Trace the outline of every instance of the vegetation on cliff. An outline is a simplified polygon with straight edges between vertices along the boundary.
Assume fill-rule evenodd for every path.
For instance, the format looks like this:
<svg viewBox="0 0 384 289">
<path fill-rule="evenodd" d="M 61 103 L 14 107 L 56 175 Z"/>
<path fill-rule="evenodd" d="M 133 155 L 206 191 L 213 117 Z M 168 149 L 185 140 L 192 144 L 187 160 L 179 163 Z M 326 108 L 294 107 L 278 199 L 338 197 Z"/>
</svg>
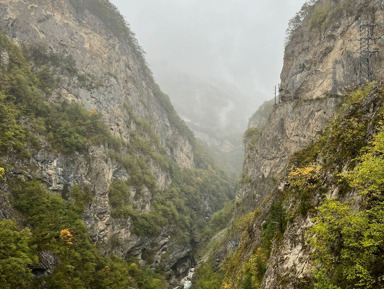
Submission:
<svg viewBox="0 0 384 289">
<path fill-rule="evenodd" d="M 163 277 L 143 268 L 113 256 L 108 257 L 100 254 L 95 245 L 89 241 L 90 237 L 85 226 L 81 219 L 85 207 L 92 194 L 89 189 L 82 190 L 76 186 L 69 192 L 67 200 L 58 195 L 50 193 L 43 184 L 37 181 L 25 181 L 21 178 L 11 180 L 7 183 L 12 187 L 15 206 L 24 216 L 29 228 L 23 229 L 10 220 L 0 220 L 1 233 L 0 238 L 2 260 L 0 284 L 5 288 L 35 288 L 43 283 L 50 288 L 127 288 L 131 287 L 142 288 L 167 288 L 167 283 Z M 54 262 L 50 264 L 52 268 L 52 275 L 47 275 L 34 278 L 32 273 L 37 274 L 39 270 L 39 260 L 41 252 L 48 252 L 53 256 Z"/>
<path fill-rule="evenodd" d="M 140 288 L 167 288 L 167 283 L 164 278 L 138 266 L 132 271 L 129 263 L 114 257 L 107 257 L 100 254 L 94 244 L 90 243 L 88 233 L 82 218 L 83 210 L 92 197 L 92 192 L 86 188 L 82 189 L 76 186 L 61 196 L 48 192 L 44 184 L 25 175 L 15 176 L 11 174 L 13 160 L 27 160 L 35 150 L 42 148 L 42 137 L 49 145 L 47 149 L 70 154 L 76 152 L 85 153 L 88 145 L 119 144 L 109 133 L 101 118 L 97 113 L 89 112 L 79 105 L 66 103 L 54 104 L 45 101 L 44 85 L 40 78 L 33 74 L 29 64 L 23 56 L 21 51 L 4 36 L 0 34 L 0 46 L 9 56 L 9 64 L 0 66 L 0 78 L 3 84 L 0 89 L 1 101 L 0 148 L 1 162 L 5 169 L 1 168 L 2 185 L 11 187 L 14 207 L 22 214 L 28 227 L 24 228 L 16 224 L 16 220 L 1 220 L 0 251 L 2 255 L 2 261 L 0 283 L 2 288 L 34 288 L 43 282 L 51 288 L 126 288 L 131 285 Z M 52 274 L 35 280 L 32 273 L 38 272 L 38 256 L 41 251 L 50 251 L 58 261 Z M 63 234 L 67 230 L 68 234 Z"/>
<path fill-rule="evenodd" d="M 356 1 L 346 0 L 336 1 L 328 0 L 324 1 L 312 0 L 307 0 L 303 5 L 300 11 L 289 21 L 287 30 L 286 31 L 286 43 L 292 40 L 292 39 L 299 30 L 299 28 L 303 26 L 304 23 L 312 30 L 323 32 L 329 27 L 330 23 L 333 23 L 336 19 L 340 19 L 343 14 L 344 13 L 348 14 L 357 12 L 353 9 L 356 9 Z"/>
<path fill-rule="evenodd" d="M 0 50 L 2 59 L 0 65 L 0 187 L 16 212 L 12 214 L 13 220 L 4 220 L 10 217 L 1 211 L 0 253 L 3 265 L 0 270 L 0 283 L 2 288 L 35 288 L 43 284 L 48 288 L 168 288 L 166 278 L 147 268 L 138 265 L 138 261 L 128 256 L 106 256 L 100 253 L 98 247 L 90 241 L 90 235 L 83 221 L 84 210 L 95 196 L 88 186 L 66 185 L 61 192 L 50 192 L 42 181 L 33 161 L 33 156 L 42 151 L 72 157 L 76 155 L 86 156 L 92 146 L 103 147 L 108 153 L 104 156 L 128 173 L 129 180 L 115 179 L 110 188 L 109 195 L 112 208 L 112 217 L 119 219 L 131 219 L 133 223 L 133 233 L 148 238 L 158 236 L 164 227 L 172 227 L 171 237 L 182 245 L 188 245 L 193 241 L 198 241 L 212 214 L 223 207 L 225 202 L 233 197 L 233 186 L 225 175 L 195 143 L 192 134 L 175 112 L 166 95 L 157 90 L 158 97 L 173 124 L 194 146 L 196 169 L 185 170 L 178 167 L 161 145 L 158 135 L 147 121 L 139 118 L 126 106 L 128 120 L 136 128 L 131 131 L 129 142 L 113 136 L 104 122 L 102 115 L 96 111 L 89 111 L 81 105 L 58 98 L 58 102 L 50 102 L 49 98 L 60 82 L 60 73 L 73 77 L 75 83 L 81 87 L 85 85 L 93 90 L 97 81 L 79 73 L 71 58 L 47 53 L 24 44 L 23 51 L 4 35 L 0 33 Z M 145 213 L 130 202 L 131 191 L 135 189 L 137 198 L 146 187 L 153 195 L 151 212 Z M 154 166 L 168 171 L 173 183 L 164 190 L 158 189 L 153 171 Z M 123 24 L 112 19 L 115 12 L 107 7 L 97 12 L 118 33 Z M 51 257 L 51 273 L 40 276 L 47 268 L 40 269 L 44 251 Z M 109 18 L 104 15 L 105 11 L 112 13 Z M 153 262 L 148 253 L 147 264 Z M 120 246 L 113 239 L 113 246 Z M 207 205 L 209 209 L 204 208 L 202 204 Z"/>
<path fill-rule="evenodd" d="M 328 283 L 330 288 L 348 288 L 352 286 L 356 288 L 377 288 L 383 286 L 383 271 L 384 257 L 383 253 L 384 249 L 384 224 L 383 220 L 384 212 L 383 192 L 384 174 L 384 161 L 383 157 L 384 149 L 384 127 L 381 127 L 379 133 L 375 135 L 373 140 L 361 150 L 356 160 L 357 165 L 340 176 L 350 187 L 356 189 L 361 198 L 357 205 L 353 201 L 347 202 L 340 200 L 328 200 L 318 208 L 319 212 L 318 216 L 314 219 L 315 225 L 309 232 L 314 235 L 308 240 L 315 249 L 313 256 L 316 264 L 320 265 L 322 269 L 315 276 L 317 280 L 316 288 L 320 288 L 321 284 Z"/>
<path fill-rule="evenodd" d="M 244 289 L 263 288 L 264 275 L 273 261 L 271 257 L 277 255 L 280 246 L 286 237 L 286 231 L 296 223 L 302 222 L 308 218 L 312 219 L 313 225 L 306 233 L 305 247 L 312 248 L 311 262 L 315 266 L 311 276 L 303 276 L 302 279 L 290 280 L 281 279 L 279 284 L 289 284 L 295 288 L 376 288 L 383 286 L 382 273 L 384 259 L 383 234 L 384 230 L 383 217 L 384 212 L 383 191 L 384 173 L 383 169 L 384 137 L 383 126 L 384 112 L 383 99 L 384 93 L 380 87 L 370 85 L 364 88 L 353 91 L 346 98 L 336 119 L 332 122 L 319 139 L 293 156 L 285 176 L 280 181 L 285 184 L 283 189 L 276 189 L 253 214 L 244 232 L 239 246 L 236 251 L 228 255 L 221 268 L 226 274 L 220 286 L 212 288 L 240 288 Z M 210 272 L 207 268 L 200 278 L 206 283 L 210 281 L 208 274 Z M 212 273 L 212 280 L 216 280 L 216 276 Z"/>
</svg>

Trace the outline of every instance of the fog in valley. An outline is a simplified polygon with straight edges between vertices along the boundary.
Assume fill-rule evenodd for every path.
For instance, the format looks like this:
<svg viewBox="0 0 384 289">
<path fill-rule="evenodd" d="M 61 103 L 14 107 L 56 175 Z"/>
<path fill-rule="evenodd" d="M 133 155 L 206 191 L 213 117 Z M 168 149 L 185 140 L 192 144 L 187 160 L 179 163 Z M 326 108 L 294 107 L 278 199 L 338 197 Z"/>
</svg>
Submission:
<svg viewBox="0 0 384 289">
<path fill-rule="evenodd" d="M 197 137 L 204 140 L 211 148 L 231 154 L 229 158 L 236 159 L 235 170 L 240 169 L 242 153 L 241 138 L 250 117 L 264 101 L 273 98 L 273 86 L 278 83 L 283 60 L 285 32 L 289 19 L 293 17 L 305 1 L 301 0 L 278 0 L 274 1 L 254 0 L 139 0 L 111 0 L 125 17 L 146 53 L 147 61 L 163 91 L 169 95 L 173 104 L 178 112 L 192 129 Z"/>
</svg>

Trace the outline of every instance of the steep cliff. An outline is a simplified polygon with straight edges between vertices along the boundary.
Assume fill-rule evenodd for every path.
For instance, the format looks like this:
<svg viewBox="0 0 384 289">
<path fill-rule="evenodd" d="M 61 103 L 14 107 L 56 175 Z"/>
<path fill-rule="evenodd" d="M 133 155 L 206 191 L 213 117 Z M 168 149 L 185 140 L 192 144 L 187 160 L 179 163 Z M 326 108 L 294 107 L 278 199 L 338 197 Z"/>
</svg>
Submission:
<svg viewBox="0 0 384 289">
<path fill-rule="evenodd" d="M 209 265 L 212 273 L 208 276 L 201 272 L 200 289 L 209 283 L 213 288 L 379 288 L 382 284 L 381 277 L 382 247 L 370 233 L 373 226 L 377 226 L 377 236 L 381 236 L 382 224 L 378 217 L 382 212 L 382 189 L 375 190 L 370 184 L 380 183 L 382 170 L 378 164 L 382 161 L 378 142 L 382 141 L 382 95 L 383 64 L 382 53 L 383 44 L 380 40 L 384 15 L 380 1 L 337 1 L 319 0 L 307 2 L 290 23 L 281 78 L 280 94 L 281 100 L 274 108 L 265 124 L 261 128 L 257 121 L 250 124 L 250 128 L 245 135 L 245 161 L 232 221 L 224 236 L 215 245 Z M 379 84 L 375 86 L 366 86 L 370 80 L 376 80 Z M 366 53 L 367 37 L 370 38 L 368 48 L 370 52 Z M 367 74 L 366 65 L 368 58 L 370 68 Z M 362 54 L 360 54 L 360 39 L 362 43 Z M 357 89 L 360 83 L 365 89 Z"/>
<path fill-rule="evenodd" d="M 380 251 L 383 245 L 373 240 L 382 238 L 382 222 L 379 217 L 383 210 L 382 199 L 382 187 L 375 186 L 382 181 L 382 172 L 380 148 L 382 142 L 383 96 L 382 87 L 370 87 L 358 90 L 348 96 L 336 119 L 335 118 L 318 140 L 293 155 L 289 163 L 288 170 L 279 180 L 279 184 L 264 199 L 262 204 L 254 211 L 237 249 L 229 255 L 223 265 L 226 275 L 221 288 L 352 288 L 377 288 L 382 285 L 381 280 L 383 255 Z M 371 235 L 372 226 L 377 233 Z M 367 254 L 372 258 L 364 259 Z"/>
<path fill-rule="evenodd" d="M 273 187 L 277 178 L 284 170 L 292 154 L 311 143 L 322 131 L 335 114 L 337 107 L 340 102 L 336 97 L 330 97 L 317 100 L 299 101 L 295 103 L 291 102 L 282 103 L 275 108 L 269 117 L 264 127 L 260 130 L 257 125 L 249 130 L 245 136 L 245 157 L 243 169 L 243 174 L 240 187 L 237 194 L 237 200 L 245 206 L 246 211 L 256 208 L 263 200 Z"/>
<path fill-rule="evenodd" d="M 333 118 L 341 101 L 337 96 L 360 84 L 360 56 L 359 52 L 360 24 L 372 24 L 371 38 L 370 49 L 381 51 L 384 43 L 378 40 L 383 30 L 381 22 L 384 18 L 384 14 L 381 8 L 381 3 L 374 1 L 311 1 L 312 4 L 305 4 L 302 9 L 291 22 L 293 26 L 288 32 L 288 42 L 285 50 L 284 63 L 281 75 L 280 95 L 281 101 L 276 107 L 263 131 L 259 135 L 257 143 L 250 146 L 249 141 L 246 150 L 244 166 L 245 185 L 239 190 L 238 199 L 242 199 L 250 194 L 257 200 L 252 204 L 259 204 L 264 195 L 269 192 L 272 179 L 283 171 L 290 157 L 293 153 L 310 144 Z M 382 54 L 373 52 L 370 57 L 370 71 L 371 79 L 380 80 L 384 76 L 382 68 Z M 262 184 L 267 182 L 267 188 Z M 365 78 L 363 83 L 369 80 Z M 364 31 L 362 37 L 366 36 Z"/>
<path fill-rule="evenodd" d="M 74 282 L 63 268 L 75 260 L 66 259 L 63 251 L 58 250 L 52 240 L 67 240 L 67 245 L 72 245 L 72 238 L 89 248 L 96 245 L 99 252 L 151 267 L 175 282 L 174 278 L 183 273 L 193 264 L 192 247 L 201 238 L 199 234 L 207 224 L 207 220 L 231 198 L 232 186 L 222 172 L 216 167 L 195 142 L 193 135 L 173 109 L 168 97 L 160 91 L 145 63 L 142 51 L 123 18 L 111 3 L 100 0 L 15 1 L 1 0 L 0 5 L 0 18 L 1 88 L 1 167 L 6 170 L 1 185 L 1 218 L 15 220 L 21 225 L 30 227 L 39 251 L 40 265 L 33 265 L 35 275 L 46 276 L 39 286 L 50 286 L 59 275 L 62 282 Z M 89 288 L 89 282 L 99 282 L 79 273 L 82 286 Z M 135 267 L 130 267 L 131 278 L 141 278 Z M 105 274 L 107 269 L 98 263 L 95 273 Z M 147 288 L 148 284 L 130 282 L 132 287 Z M 40 230 L 53 239 L 38 238 Z M 73 270 L 77 272 L 78 264 L 71 263 Z M 101 282 L 98 286 L 110 288 Z M 85 244 L 88 237 L 93 242 Z M 111 270 L 118 265 L 108 265 Z M 45 216 L 41 210 L 49 210 Z M 45 259 L 52 260 L 45 265 Z M 81 226 L 83 220 L 86 230 Z"/>
<path fill-rule="evenodd" d="M 378 50 L 382 51 L 383 41 L 376 41 L 383 35 L 382 22 L 384 15 L 380 1 L 366 1 L 362 0 L 356 1 L 337 1 L 320 0 L 311 1 L 303 6 L 302 10 L 291 20 L 287 38 L 288 43 L 285 50 L 284 63 L 281 75 L 281 92 L 283 100 L 312 99 L 325 97 L 329 93 L 336 94 L 341 93 L 346 89 L 360 84 L 360 38 L 371 37 L 370 44 L 370 51 Z M 371 53 L 371 79 L 379 79 L 384 75 L 381 65 L 383 55 L 379 53 Z M 361 32 L 361 24 L 370 25 L 369 32 L 364 28 Z M 363 51 L 367 44 L 363 44 Z M 369 79 L 363 77 L 364 82 Z"/>
</svg>

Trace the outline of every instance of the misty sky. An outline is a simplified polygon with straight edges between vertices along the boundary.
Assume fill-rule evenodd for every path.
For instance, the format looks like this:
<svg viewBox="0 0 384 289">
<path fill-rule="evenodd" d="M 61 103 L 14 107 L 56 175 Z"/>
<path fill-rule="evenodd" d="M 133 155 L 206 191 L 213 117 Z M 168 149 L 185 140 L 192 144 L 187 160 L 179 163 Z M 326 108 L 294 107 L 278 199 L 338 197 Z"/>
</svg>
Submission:
<svg viewBox="0 0 384 289">
<path fill-rule="evenodd" d="M 272 87 L 279 82 L 279 77 L 282 66 L 285 32 L 288 22 L 301 7 L 306 0 L 136 0 L 111 0 L 119 9 L 125 17 L 146 53 L 146 58 L 155 76 L 165 72 L 178 71 L 203 77 L 223 79 L 235 85 L 247 94 L 264 100 L 273 98 Z"/>
</svg>

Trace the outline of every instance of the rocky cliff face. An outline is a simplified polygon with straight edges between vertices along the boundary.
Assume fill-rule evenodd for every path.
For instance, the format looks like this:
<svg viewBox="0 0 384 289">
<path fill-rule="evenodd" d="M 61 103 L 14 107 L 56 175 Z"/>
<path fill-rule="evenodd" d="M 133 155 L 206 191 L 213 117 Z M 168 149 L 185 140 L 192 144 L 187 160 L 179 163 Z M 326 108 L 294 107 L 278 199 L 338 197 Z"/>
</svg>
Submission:
<svg viewBox="0 0 384 289">
<path fill-rule="evenodd" d="M 31 178 L 41 180 L 51 192 L 63 195 L 75 185 L 89 188 L 94 196 L 85 209 L 83 220 L 89 230 L 91 239 L 103 253 L 112 253 L 124 258 L 135 257 L 143 264 L 154 266 L 163 264 L 167 270 L 186 271 L 193 261 L 189 236 L 181 241 L 174 236 L 176 223 L 164 225 L 155 236 L 135 233 L 134 217 L 122 216 L 113 213 L 111 202 L 111 186 L 118 181 L 129 183 L 129 195 L 124 202 L 138 214 L 145 216 L 157 210 L 152 206 L 157 195 L 156 206 L 165 201 L 159 194 L 175 183 L 175 176 L 189 170 L 191 180 L 197 188 L 205 179 L 199 177 L 199 173 L 204 172 L 204 161 L 195 156 L 193 135 L 176 114 L 167 96 L 163 94 L 155 83 L 143 57 L 141 49 L 120 16 L 107 1 L 90 1 L 58 0 L 52 1 L 0 0 L 0 30 L 23 50 L 30 63 L 32 71 L 53 85 L 46 91 L 47 102 L 59 105 L 64 102 L 78 104 L 91 114 L 101 116 L 113 138 L 123 145 L 117 150 L 106 144 L 87 146 L 86 152 L 61 153 L 49 148 L 49 137 L 39 136 L 40 149 L 31 151 L 30 159 L 19 162 L 16 156 L 9 154 L 3 157 L 2 161 L 10 166 L 9 175 L 26 174 Z M 200 219 L 208 218 L 214 210 L 209 203 L 213 203 L 212 190 L 200 194 L 193 193 L 182 204 L 193 202 Z M 2 197 L 2 216 L 8 218 L 20 218 L 10 202 L 11 190 L 6 186 L 1 187 L 8 195 Z M 0 45 L 2 69 L 8 69 L 10 51 Z M 193 197 L 200 198 L 200 203 L 193 201 Z M 175 208 L 167 201 L 167 207 Z M 202 169 L 198 172 L 195 167 Z"/>
<path fill-rule="evenodd" d="M 361 37 L 368 37 L 377 38 L 382 36 L 383 32 L 381 23 L 384 18 L 384 14 L 380 2 L 376 1 L 336 1 L 320 0 L 311 5 L 305 5 L 298 14 L 301 18 L 288 37 L 289 41 L 285 50 L 284 63 L 281 75 L 281 89 L 282 99 L 287 101 L 298 99 L 311 99 L 324 97 L 328 94 L 338 94 L 353 86 L 360 85 L 360 24 L 372 24 L 372 30 L 369 35 L 365 30 Z M 374 53 L 371 56 L 371 66 L 372 79 L 382 79 L 383 71 L 379 64 L 382 60 L 382 55 Z M 383 43 L 372 39 L 370 42 L 372 51 L 376 49 L 382 50 Z"/>
<path fill-rule="evenodd" d="M 339 99 L 333 97 L 316 100 L 310 100 L 296 103 L 290 102 L 283 103 L 275 107 L 262 130 L 256 132 L 245 138 L 245 146 L 246 150 L 243 171 L 242 185 L 237 194 L 237 199 L 246 205 L 247 209 L 256 208 L 270 192 L 274 185 L 276 180 L 286 167 L 290 158 L 294 153 L 310 144 L 319 136 L 325 127 L 334 116 L 340 103 Z M 258 129 L 257 123 L 253 128 Z"/>
<path fill-rule="evenodd" d="M 255 138 L 246 138 L 246 148 L 244 167 L 244 184 L 238 193 L 238 200 L 251 196 L 253 207 L 257 206 L 271 188 L 272 180 L 282 172 L 293 153 L 310 144 L 333 118 L 341 101 L 335 96 L 344 92 L 360 83 L 360 58 L 359 51 L 360 23 L 372 23 L 374 28 L 371 33 L 372 37 L 382 36 L 381 22 L 384 18 L 384 14 L 380 4 L 372 1 L 315 1 L 313 5 L 305 6 L 298 14 L 305 15 L 296 28 L 290 32 L 289 41 L 286 47 L 283 68 L 281 74 L 281 102 L 276 106 L 263 130 L 259 134 L 255 142 Z M 381 80 L 384 75 L 381 65 L 382 61 L 382 54 L 372 53 L 370 61 L 372 79 Z M 370 49 L 381 51 L 384 42 L 372 40 Z"/>
<path fill-rule="evenodd" d="M 384 16 L 380 3 L 376 1 L 336 1 L 320 0 L 304 6 L 297 16 L 295 28 L 291 31 L 285 53 L 283 69 L 281 75 L 281 102 L 275 106 L 265 125 L 261 129 L 257 122 L 251 123 L 250 128 L 245 135 L 245 157 L 242 180 L 237 195 L 236 218 L 256 209 L 251 221 L 243 234 L 237 250 L 231 253 L 224 264 L 226 276 L 221 288 L 313 288 L 315 265 L 311 256 L 313 252 L 308 243 L 308 230 L 314 226 L 313 217 L 317 215 L 317 209 L 328 197 L 344 201 L 360 198 L 355 190 L 346 188 L 336 181 L 337 175 L 351 166 L 351 159 L 355 154 L 355 145 L 342 143 L 347 139 L 356 137 L 355 143 L 367 143 L 377 129 L 376 117 L 380 112 L 381 95 L 376 88 L 360 103 L 340 112 L 341 103 L 345 100 L 339 96 L 347 94 L 360 83 L 360 54 L 354 52 L 359 52 L 360 24 L 372 24 L 371 38 L 379 37 L 382 33 L 381 22 Z M 295 189 L 287 174 L 291 172 L 291 179 L 297 172 L 295 166 L 303 168 L 308 165 L 310 172 L 320 170 L 318 178 L 322 184 L 315 188 Z M 372 53 L 370 57 L 371 77 L 380 82 L 383 77 L 382 62 L 382 51 L 383 45 L 380 41 L 370 40 L 371 50 L 377 50 L 381 53 Z M 358 137 L 358 127 L 350 127 L 351 118 L 367 129 Z M 341 146 L 352 146 L 348 155 Z M 361 92 L 355 92 L 350 98 L 362 97 Z M 346 100 L 345 108 L 351 104 L 351 100 Z M 225 242 L 229 243 L 236 239 L 231 237 Z M 311 166 L 312 162 L 320 167 Z M 363 76 L 363 84 L 367 81 Z"/>
<path fill-rule="evenodd" d="M 295 154 L 292 158 L 289 168 L 289 175 L 279 179 L 280 183 L 269 193 L 255 212 L 252 219 L 243 235 L 238 250 L 224 263 L 227 274 L 223 284 L 235 288 L 313 288 L 314 283 L 323 284 L 325 277 L 319 277 L 314 274 L 315 269 L 327 267 L 322 263 L 318 263 L 317 255 L 312 241 L 319 239 L 311 231 L 317 222 L 316 217 L 324 214 L 324 205 L 330 200 L 336 200 L 344 204 L 352 204 L 353 210 L 363 211 L 369 198 L 364 197 L 356 188 L 347 184 L 341 175 L 351 172 L 356 167 L 355 156 L 364 155 L 364 147 L 369 147 L 369 141 L 373 139 L 373 135 L 382 129 L 379 119 L 382 117 L 383 99 L 381 88 L 375 87 L 362 94 L 360 100 L 348 100 L 348 104 L 340 112 L 337 118 L 319 140 Z M 339 275 L 344 273 L 340 272 L 328 272 L 331 284 L 338 285 L 342 288 L 346 288 Z M 351 124 L 357 120 L 361 126 Z M 324 249 L 332 252 L 333 248 Z M 345 266 L 341 261 L 338 266 Z M 329 230 L 325 234 L 332 234 Z M 341 240 L 345 237 L 340 235 Z"/>
<path fill-rule="evenodd" d="M 250 128 L 245 135 L 245 154 L 241 184 L 238 190 L 236 198 L 240 205 L 236 211 L 239 215 L 259 207 L 263 201 L 275 187 L 278 180 L 284 173 L 293 154 L 312 143 L 323 131 L 326 126 L 335 116 L 342 100 L 337 97 L 321 98 L 323 99 L 289 102 L 284 102 L 274 107 L 273 111 L 262 125 L 258 122 L 250 122 Z"/>
<path fill-rule="evenodd" d="M 70 100 L 81 104 L 89 110 L 96 110 L 104 115 L 107 123 L 114 135 L 121 137 L 125 140 L 129 140 L 129 132 L 134 129 L 128 125 L 126 120 L 130 118 L 124 103 L 130 108 L 137 117 L 150 121 L 161 140 L 161 144 L 165 147 L 181 168 L 194 168 L 191 144 L 170 122 L 168 113 L 156 94 L 156 86 L 136 43 L 134 38 L 118 37 L 110 31 L 105 23 L 86 9 L 80 12 L 75 3 L 81 3 L 81 1 L 52 1 L 48 3 L 44 1 L 1 1 L 1 19 L 0 26 L 2 30 L 22 45 L 23 43 L 49 55 L 59 55 L 64 58 L 68 56 L 77 71 L 77 79 L 71 76 L 61 75 L 59 85 L 51 97 L 54 101 Z M 168 144 L 172 141 L 173 145 Z"/>
</svg>

